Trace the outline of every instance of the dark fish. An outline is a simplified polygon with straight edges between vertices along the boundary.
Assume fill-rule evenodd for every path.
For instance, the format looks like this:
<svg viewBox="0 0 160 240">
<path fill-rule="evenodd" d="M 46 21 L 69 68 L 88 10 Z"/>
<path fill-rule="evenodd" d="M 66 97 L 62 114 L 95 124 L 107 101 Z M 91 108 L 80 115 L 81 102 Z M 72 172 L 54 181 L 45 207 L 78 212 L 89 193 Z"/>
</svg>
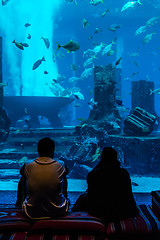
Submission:
<svg viewBox="0 0 160 240">
<path fill-rule="evenodd" d="M 26 43 L 21 43 L 24 47 L 28 47 L 30 46 Z"/>
<path fill-rule="evenodd" d="M 80 44 L 79 46 L 78 42 L 74 42 L 73 40 L 69 40 L 71 41 L 66 44 L 62 46 L 57 42 L 57 49 L 55 50 L 57 50 L 61 47 L 65 49 L 69 52 L 72 51 L 76 51 L 80 49 Z"/>
<path fill-rule="evenodd" d="M 6 5 L 10 0 L 2 0 L 2 6 Z"/>
<path fill-rule="evenodd" d="M 48 74 L 48 72 L 46 71 L 44 71 L 44 74 Z"/>
<path fill-rule="evenodd" d="M 33 65 L 32 71 L 33 70 L 34 70 L 39 67 L 43 60 L 44 62 L 45 60 L 44 55 L 43 58 L 36 61 Z"/>
<path fill-rule="evenodd" d="M 50 45 L 50 43 L 48 39 L 46 38 L 41 37 L 41 40 L 42 38 L 44 42 L 47 49 L 49 49 Z"/>
<path fill-rule="evenodd" d="M 15 40 L 11 43 L 15 43 L 15 44 L 19 49 L 24 50 L 23 44 L 21 43 L 15 42 Z"/>
<path fill-rule="evenodd" d="M 122 56 L 116 61 L 115 66 L 119 65 L 122 59 Z"/>
<path fill-rule="evenodd" d="M 27 23 L 23 26 L 28 27 L 32 25 L 29 23 Z"/>
<path fill-rule="evenodd" d="M 31 35 L 29 33 L 27 38 L 30 39 L 31 39 Z"/>
</svg>

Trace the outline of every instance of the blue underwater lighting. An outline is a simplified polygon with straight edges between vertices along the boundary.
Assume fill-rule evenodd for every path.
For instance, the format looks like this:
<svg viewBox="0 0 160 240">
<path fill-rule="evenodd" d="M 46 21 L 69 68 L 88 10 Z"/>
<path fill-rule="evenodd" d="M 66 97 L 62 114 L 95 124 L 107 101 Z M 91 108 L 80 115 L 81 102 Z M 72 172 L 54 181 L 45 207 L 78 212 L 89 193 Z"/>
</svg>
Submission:
<svg viewBox="0 0 160 240">
<path fill-rule="evenodd" d="M 7 76 L 8 88 L 4 90 L 4 94 L 7 89 L 7 95 L 18 96 L 20 95 L 25 96 L 54 96 L 52 89 L 53 87 L 51 82 L 53 78 L 56 78 L 58 71 L 56 62 L 53 61 L 53 47 L 52 45 L 54 37 L 54 21 L 61 2 L 60 0 L 53 1 L 49 0 L 43 1 L 45 0 L 34 1 L 30 0 L 26 1 L 20 0 L 11 0 L 5 5 L 0 6 L 0 21 L 1 23 L 0 30 L 3 41 L 5 60 L 8 67 L 8 75 Z M 45 61 L 40 62 L 39 66 L 33 71 L 33 65 L 44 57 Z"/>
</svg>

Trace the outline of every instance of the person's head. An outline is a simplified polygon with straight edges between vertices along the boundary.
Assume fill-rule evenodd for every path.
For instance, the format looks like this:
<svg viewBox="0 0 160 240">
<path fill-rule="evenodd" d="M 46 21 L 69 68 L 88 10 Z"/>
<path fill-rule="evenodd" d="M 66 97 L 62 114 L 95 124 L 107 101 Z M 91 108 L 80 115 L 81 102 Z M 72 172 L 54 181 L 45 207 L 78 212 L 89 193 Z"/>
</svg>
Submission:
<svg viewBox="0 0 160 240">
<path fill-rule="evenodd" d="M 38 152 L 38 153 L 40 157 L 49 157 L 53 158 L 54 156 L 54 154 L 55 144 L 53 140 L 47 137 L 43 138 L 38 142 L 37 148 Z"/>
<path fill-rule="evenodd" d="M 104 147 L 101 154 L 101 162 L 102 162 L 107 165 L 113 165 L 117 164 L 120 165 L 120 163 L 117 159 L 117 151 L 111 147 Z"/>
</svg>

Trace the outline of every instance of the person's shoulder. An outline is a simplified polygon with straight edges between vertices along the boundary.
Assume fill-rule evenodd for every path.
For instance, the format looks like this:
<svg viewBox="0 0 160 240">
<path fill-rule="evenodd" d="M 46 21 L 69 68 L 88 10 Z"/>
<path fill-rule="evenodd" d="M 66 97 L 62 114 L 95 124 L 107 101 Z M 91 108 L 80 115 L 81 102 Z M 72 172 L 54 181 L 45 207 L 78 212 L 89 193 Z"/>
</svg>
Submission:
<svg viewBox="0 0 160 240">
<path fill-rule="evenodd" d="M 129 172 L 124 168 L 121 168 L 121 174 L 125 177 L 130 178 Z"/>
</svg>

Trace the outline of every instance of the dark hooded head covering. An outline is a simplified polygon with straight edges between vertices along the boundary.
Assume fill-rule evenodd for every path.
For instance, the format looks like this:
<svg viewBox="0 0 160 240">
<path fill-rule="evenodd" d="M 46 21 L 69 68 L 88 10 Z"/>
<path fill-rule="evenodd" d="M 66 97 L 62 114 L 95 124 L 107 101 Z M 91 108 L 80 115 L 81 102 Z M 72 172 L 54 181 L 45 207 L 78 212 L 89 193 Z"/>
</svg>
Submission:
<svg viewBox="0 0 160 240">
<path fill-rule="evenodd" d="M 113 166 L 117 165 L 115 166 L 120 166 L 120 163 L 117 159 L 117 151 L 111 147 L 104 147 L 101 154 L 101 163 L 108 166 Z"/>
</svg>

